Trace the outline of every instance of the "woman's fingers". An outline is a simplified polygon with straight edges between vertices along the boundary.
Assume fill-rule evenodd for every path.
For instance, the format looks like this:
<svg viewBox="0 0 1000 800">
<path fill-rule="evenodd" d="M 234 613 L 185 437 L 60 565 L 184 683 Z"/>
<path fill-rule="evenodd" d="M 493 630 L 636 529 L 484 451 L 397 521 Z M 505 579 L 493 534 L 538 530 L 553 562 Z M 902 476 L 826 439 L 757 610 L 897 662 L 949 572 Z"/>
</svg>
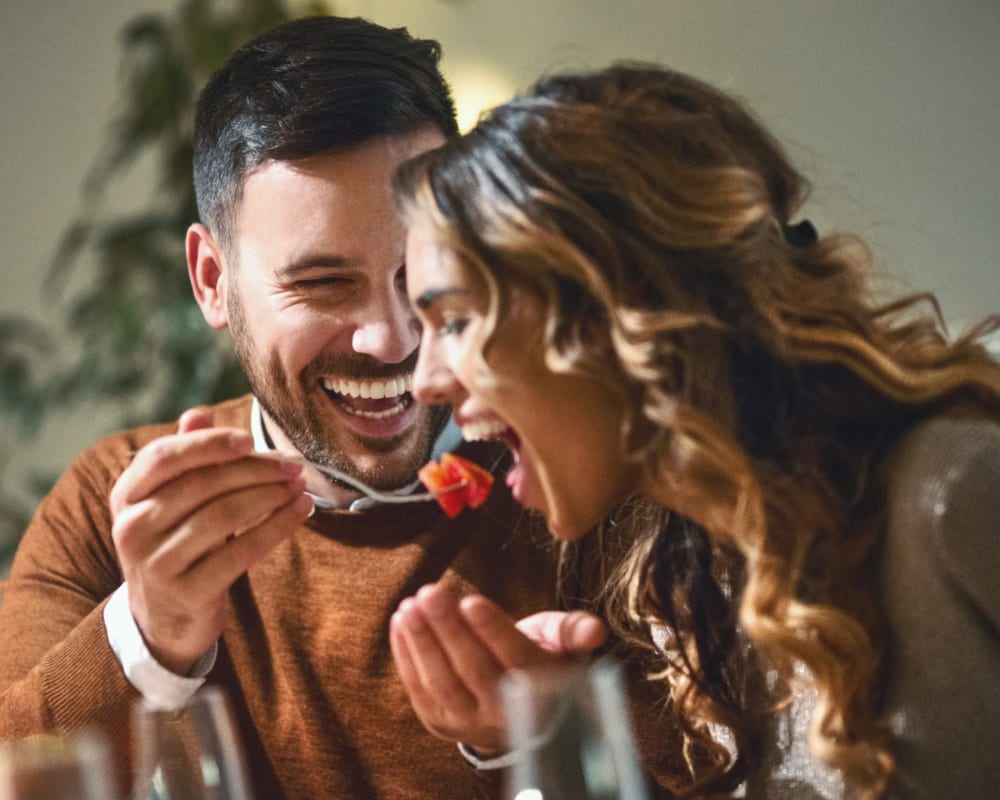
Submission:
<svg viewBox="0 0 1000 800">
<path fill-rule="evenodd" d="M 444 644 L 435 632 L 424 612 L 414 598 L 402 602 L 399 610 L 401 626 L 408 650 L 411 654 L 420 683 L 428 697 L 438 706 L 459 717 L 475 714 L 478 704 L 477 698 L 454 667 L 446 651 Z"/>
<path fill-rule="evenodd" d="M 481 726 L 477 699 L 463 684 L 460 678 L 452 669 L 444 652 L 415 601 L 410 598 L 403 601 L 392 619 L 390 627 L 390 642 L 399 672 L 416 714 L 426 728 L 435 735 L 453 741 L 479 741 Z"/>
<path fill-rule="evenodd" d="M 493 602 L 483 596 L 473 595 L 461 600 L 460 610 L 468 626 L 476 631 L 480 639 L 487 644 L 496 659 L 505 669 L 526 668 L 552 663 L 554 658 L 588 653 L 602 645 L 607 635 L 603 624 L 597 617 L 581 611 L 564 612 L 558 611 L 541 612 L 516 622 Z"/>
<path fill-rule="evenodd" d="M 558 611 L 548 611 L 535 614 L 518 621 L 515 626 L 526 636 L 548 652 L 558 655 L 568 655 L 573 656 L 590 653 L 603 645 L 607 637 L 607 628 L 598 617 L 583 611 L 562 612 Z"/>
<path fill-rule="evenodd" d="M 561 662 L 567 657 L 588 653 L 602 644 L 607 632 L 598 618 L 584 612 L 541 612 L 517 622 L 493 602 L 477 594 L 458 601 L 451 592 L 436 583 L 421 588 L 414 597 L 404 600 L 390 622 L 390 642 L 401 678 L 415 710 L 425 726 L 437 735 L 463 742 L 484 751 L 497 751 L 503 747 L 504 715 L 499 689 L 499 678 L 509 669 L 536 667 Z"/>
</svg>

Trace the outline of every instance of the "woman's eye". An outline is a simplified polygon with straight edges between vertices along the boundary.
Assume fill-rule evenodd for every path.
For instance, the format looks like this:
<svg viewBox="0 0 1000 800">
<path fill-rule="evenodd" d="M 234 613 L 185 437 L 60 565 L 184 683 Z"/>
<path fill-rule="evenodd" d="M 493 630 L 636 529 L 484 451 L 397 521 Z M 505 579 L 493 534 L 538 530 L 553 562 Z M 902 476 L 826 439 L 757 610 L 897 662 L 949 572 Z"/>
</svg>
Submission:
<svg viewBox="0 0 1000 800">
<path fill-rule="evenodd" d="M 440 328 L 442 335 L 458 335 L 465 329 L 469 321 L 467 318 L 459 317 L 444 320 Z"/>
</svg>

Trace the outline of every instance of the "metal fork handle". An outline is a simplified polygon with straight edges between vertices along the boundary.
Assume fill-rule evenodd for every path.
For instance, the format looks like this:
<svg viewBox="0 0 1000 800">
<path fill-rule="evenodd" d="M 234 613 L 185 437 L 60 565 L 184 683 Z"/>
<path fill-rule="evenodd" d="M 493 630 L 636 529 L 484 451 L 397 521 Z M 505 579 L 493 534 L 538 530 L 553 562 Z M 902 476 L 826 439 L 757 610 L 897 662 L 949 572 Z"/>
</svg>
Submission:
<svg viewBox="0 0 1000 800">
<path fill-rule="evenodd" d="M 373 488 L 356 478 L 338 469 L 319 464 L 296 453 L 284 453 L 280 451 L 258 451 L 250 454 L 251 456 L 275 460 L 283 460 L 310 466 L 321 472 L 329 477 L 349 485 L 373 500 L 384 503 L 401 503 L 420 502 L 436 500 L 438 495 L 445 494 L 465 487 L 469 484 L 466 479 L 433 492 L 428 492 L 408 494 L 394 494 L 382 492 Z"/>
<path fill-rule="evenodd" d="M 273 450 L 271 451 L 257 451 L 247 454 L 251 457 L 292 462 L 312 467 L 331 478 L 345 483 L 373 500 L 383 503 L 406 503 L 436 500 L 438 496 L 466 487 L 469 483 L 466 479 L 433 492 L 406 494 L 392 494 L 379 491 L 343 471 L 316 463 L 299 454 Z M 128 452 L 129 457 L 135 456 L 138 451 Z"/>
</svg>

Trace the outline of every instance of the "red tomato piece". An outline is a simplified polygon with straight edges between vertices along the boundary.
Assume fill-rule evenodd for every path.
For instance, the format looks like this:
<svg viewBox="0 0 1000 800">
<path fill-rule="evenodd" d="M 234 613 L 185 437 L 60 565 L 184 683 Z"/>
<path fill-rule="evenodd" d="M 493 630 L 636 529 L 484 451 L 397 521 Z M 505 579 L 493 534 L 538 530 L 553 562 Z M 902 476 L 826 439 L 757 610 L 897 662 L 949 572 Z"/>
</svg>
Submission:
<svg viewBox="0 0 1000 800">
<path fill-rule="evenodd" d="M 469 460 L 451 453 L 442 453 L 440 464 L 431 460 L 418 471 L 418 477 L 429 491 L 436 494 L 436 499 L 448 517 L 453 518 L 465 507 L 477 508 L 486 501 L 493 485 L 494 477 L 489 471 Z M 441 490 L 464 483 L 461 488 L 448 491 Z"/>
<path fill-rule="evenodd" d="M 493 475 L 483 467 L 458 455 L 446 452 L 441 455 L 441 466 L 449 471 L 454 478 L 453 482 L 465 481 L 466 485 L 463 490 L 465 503 L 471 508 L 476 508 L 482 505 L 488 497 L 494 481 Z"/>
<path fill-rule="evenodd" d="M 418 470 L 418 477 L 431 493 L 436 493 L 455 483 L 452 474 L 441 465 L 434 461 L 430 461 Z M 465 506 L 466 502 L 463 489 L 436 494 L 436 499 L 446 515 L 450 518 L 455 518 Z"/>
</svg>

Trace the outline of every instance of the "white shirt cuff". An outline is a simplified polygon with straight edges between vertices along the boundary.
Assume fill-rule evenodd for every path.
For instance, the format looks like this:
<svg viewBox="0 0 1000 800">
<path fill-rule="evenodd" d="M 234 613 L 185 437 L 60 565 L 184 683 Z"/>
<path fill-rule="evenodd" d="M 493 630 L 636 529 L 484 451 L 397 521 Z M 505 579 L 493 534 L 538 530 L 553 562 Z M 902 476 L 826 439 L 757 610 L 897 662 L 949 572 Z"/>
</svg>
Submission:
<svg viewBox="0 0 1000 800">
<path fill-rule="evenodd" d="M 513 751 L 491 758 L 482 758 L 471 748 L 460 742 L 459 741 L 458 746 L 459 751 L 469 764 L 470 764 L 478 770 L 493 770 L 505 768 L 512 766 L 519 759 L 519 751 Z"/>
<path fill-rule="evenodd" d="M 185 703 L 203 684 L 206 676 L 214 665 L 217 653 L 217 643 L 199 658 L 189 671 L 187 676 L 178 676 L 158 663 L 149 651 L 129 607 L 127 592 L 127 583 L 123 583 L 112 595 L 105 607 L 103 615 L 108 641 L 128 680 L 151 705 L 160 708 L 176 708 Z"/>
</svg>

